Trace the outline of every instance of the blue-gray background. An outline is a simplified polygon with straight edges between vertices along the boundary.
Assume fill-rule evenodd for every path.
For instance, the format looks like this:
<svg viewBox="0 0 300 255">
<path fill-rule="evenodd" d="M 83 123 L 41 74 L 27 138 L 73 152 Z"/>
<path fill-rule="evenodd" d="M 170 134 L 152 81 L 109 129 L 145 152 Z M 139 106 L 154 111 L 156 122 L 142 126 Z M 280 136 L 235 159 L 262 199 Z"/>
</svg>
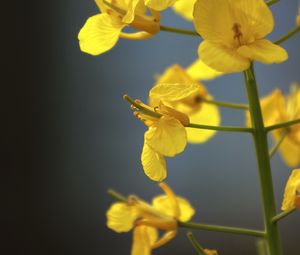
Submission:
<svg viewBox="0 0 300 255">
<path fill-rule="evenodd" d="M 108 188 L 113 188 L 125 194 L 135 193 L 148 200 L 162 191 L 145 176 L 139 164 L 145 126 L 133 117 L 129 105 L 122 100 L 123 93 L 145 100 L 155 74 L 160 73 L 171 64 L 176 63 L 187 66 L 195 60 L 199 38 L 162 32 L 149 41 L 132 41 L 120 40 L 116 47 L 109 52 L 98 57 L 93 57 L 80 52 L 77 40 L 77 33 L 87 18 L 99 12 L 93 1 L 66 0 L 62 1 L 36 1 L 20 3 L 17 12 L 18 16 L 16 41 L 18 45 L 15 63 L 22 67 L 12 73 L 17 82 L 10 90 L 11 100 L 7 100 L 9 135 L 4 135 L 7 177 L 17 183 L 16 187 L 4 184 L 4 189 L 9 195 L 2 219 L 8 226 L 7 234 L 13 242 L 9 249 L 15 254 L 69 255 L 130 254 L 131 234 L 117 234 L 106 228 L 105 212 L 113 200 L 105 194 Z M 168 182 L 177 193 L 188 198 L 197 210 L 194 220 L 209 223 L 254 228 L 262 228 L 260 197 L 256 164 L 251 137 L 246 134 L 220 133 L 204 145 L 189 145 L 182 154 L 168 161 Z M 300 55 L 299 49 L 300 35 L 283 44 L 289 53 L 289 60 L 281 65 L 256 65 L 260 94 L 264 95 L 278 87 L 287 92 L 292 81 L 300 81 L 299 63 Z M 216 248 L 223 255 L 236 254 L 255 255 L 255 238 L 199 231 L 194 233 L 205 247 Z M 246 102 L 245 92 L 241 74 L 231 74 L 206 83 L 208 90 L 219 100 Z M 298 5 L 298 0 L 283 1 L 272 7 L 277 27 L 269 38 L 276 39 L 294 26 Z M 285 255 L 299 255 L 298 232 L 300 225 L 300 214 L 296 213 L 280 223 Z M 285 183 L 291 171 L 277 154 L 272 160 L 277 207 L 280 207 Z M 185 237 L 183 229 L 173 242 L 152 253 L 157 254 L 196 254 Z M 244 125 L 244 115 L 237 110 L 222 110 L 222 125 Z M 162 24 L 192 29 L 193 25 L 176 16 L 171 10 L 163 13 Z"/>
</svg>

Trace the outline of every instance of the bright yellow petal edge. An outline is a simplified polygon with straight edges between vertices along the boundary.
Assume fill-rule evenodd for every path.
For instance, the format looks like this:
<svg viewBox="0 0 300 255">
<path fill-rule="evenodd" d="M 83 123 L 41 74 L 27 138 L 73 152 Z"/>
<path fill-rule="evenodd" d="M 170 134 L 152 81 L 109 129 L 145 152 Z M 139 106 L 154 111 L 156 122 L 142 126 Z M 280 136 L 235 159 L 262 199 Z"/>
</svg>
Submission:
<svg viewBox="0 0 300 255">
<path fill-rule="evenodd" d="M 300 195 L 299 197 L 300 189 L 300 169 L 295 169 L 297 170 L 293 170 L 289 178 L 285 189 L 284 196 L 281 209 L 284 211 L 286 211 L 293 208 L 295 206 L 297 206 L 300 210 Z"/>
</svg>

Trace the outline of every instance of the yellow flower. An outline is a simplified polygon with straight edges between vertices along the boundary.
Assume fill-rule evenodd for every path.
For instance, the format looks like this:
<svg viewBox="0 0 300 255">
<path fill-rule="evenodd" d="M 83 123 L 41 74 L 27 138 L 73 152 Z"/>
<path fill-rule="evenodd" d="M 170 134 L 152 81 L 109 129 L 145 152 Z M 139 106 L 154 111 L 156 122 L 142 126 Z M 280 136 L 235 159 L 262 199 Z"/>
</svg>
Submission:
<svg viewBox="0 0 300 255">
<path fill-rule="evenodd" d="M 284 197 L 281 210 L 286 211 L 295 207 L 299 209 L 300 209 L 300 169 L 295 169 L 297 170 L 293 170 L 292 173 L 289 178 L 285 188 Z"/>
<path fill-rule="evenodd" d="M 80 31 L 78 35 L 81 50 L 92 55 L 99 55 L 111 49 L 118 41 L 119 37 L 127 39 L 147 39 L 153 36 L 160 31 L 160 11 L 165 9 L 172 5 L 177 0 L 100 0 L 96 0 L 96 3 L 102 13 L 91 17 L 90 17 Z M 121 31 L 127 26 L 130 26 L 135 29 L 140 30 L 140 32 L 132 33 L 125 33 Z M 147 16 L 147 7 L 149 8 L 151 15 Z"/>
<path fill-rule="evenodd" d="M 128 232 L 133 229 L 133 242 L 131 251 L 131 255 L 150 255 L 152 249 L 158 248 L 168 242 L 176 236 L 178 226 L 177 221 L 185 222 L 191 219 L 195 212 L 193 208 L 186 199 L 175 195 L 174 193 L 168 185 L 164 183 L 160 183 L 159 185 L 166 194 L 155 197 L 152 201 L 152 204 L 149 204 L 140 199 L 135 196 L 129 196 L 127 202 L 117 202 L 112 205 L 107 212 L 107 226 L 111 229 L 119 233 L 124 232 Z M 159 230 L 166 231 L 159 239 Z"/>
<path fill-rule="evenodd" d="M 264 122 L 264 126 L 268 126 L 300 118 L 300 90 L 298 85 L 295 84 L 291 86 L 291 92 L 289 95 L 285 96 L 277 89 L 267 96 L 261 99 L 261 104 Z M 294 167 L 300 163 L 300 124 L 296 124 L 287 128 L 288 133 L 280 145 L 279 150 L 282 157 L 288 166 Z M 285 131 L 284 129 L 273 130 L 272 135 L 276 143 Z M 250 123 L 249 113 L 248 112 L 247 119 L 247 124 L 249 127 Z"/>
<path fill-rule="evenodd" d="M 274 24 L 273 16 L 269 8 L 263 0 L 253 0 L 249 1 L 241 0 L 197 0 L 194 9 L 194 22 L 197 32 L 201 35 L 204 40 L 200 45 L 198 51 L 200 58 L 209 66 L 221 72 L 238 72 L 248 69 L 252 60 L 256 60 L 266 64 L 279 63 L 285 61 L 288 57 L 287 52 L 281 47 L 264 38 L 267 35 L 273 30 Z"/>
<path fill-rule="evenodd" d="M 194 20 L 193 19 L 193 13 L 194 5 L 196 1 L 197 0 L 178 0 L 173 6 L 173 10 L 178 14 L 184 18 L 190 21 Z"/>
<path fill-rule="evenodd" d="M 201 99 L 212 99 L 212 97 L 205 88 L 204 85 L 190 77 L 184 69 L 178 65 L 173 65 L 167 69 L 159 78 L 155 86 L 150 91 L 149 95 L 150 101 L 150 105 L 154 107 L 161 103 L 187 115 L 192 123 L 211 125 L 220 125 L 220 116 L 218 108 L 212 104 L 201 103 Z M 194 129 L 192 128 L 186 127 L 187 137 L 189 143 L 201 143 L 205 142 L 215 134 L 215 131 L 209 130 Z"/>
<path fill-rule="evenodd" d="M 224 73 L 217 71 L 206 64 L 200 59 L 198 59 L 190 65 L 186 70 L 187 74 L 192 78 L 196 80 L 210 80 L 220 76 Z"/>
<path fill-rule="evenodd" d="M 144 133 L 144 144 L 141 157 L 142 166 L 146 175 L 152 180 L 157 181 L 161 181 L 166 178 L 167 174 L 164 156 L 173 157 L 183 151 L 187 143 L 187 134 L 184 126 L 189 125 L 189 120 L 186 115 L 161 103 L 152 108 L 139 101 L 135 101 L 145 109 L 158 115 L 154 117 L 145 112 L 135 112 L 135 115 L 148 126 L 148 130 Z"/>
</svg>

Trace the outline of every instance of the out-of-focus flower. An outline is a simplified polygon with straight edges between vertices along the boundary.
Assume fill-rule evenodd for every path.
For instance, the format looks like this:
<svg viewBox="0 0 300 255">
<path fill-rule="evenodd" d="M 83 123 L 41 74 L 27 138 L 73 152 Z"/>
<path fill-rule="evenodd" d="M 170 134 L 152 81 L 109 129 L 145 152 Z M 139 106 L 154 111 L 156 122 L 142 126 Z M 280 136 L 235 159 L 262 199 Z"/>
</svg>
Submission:
<svg viewBox="0 0 300 255">
<path fill-rule="evenodd" d="M 286 211 L 295 207 L 299 209 L 300 209 L 300 169 L 295 169 L 297 170 L 293 170 L 289 178 L 285 188 L 284 197 L 281 210 Z"/>
<path fill-rule="evenodd" d="M 220 72 L 219 72 L 205 64 L 201 59 L 198 59 L 189 66 L 186 69 L 187 74 L 192 78 L 196 80 L 202 81 L 205 80 L 210 80 L 220 76 L 224 73 Z"/>
<path fill-rule="evenodd" d="M 194 215 L 195 211 L 188 201 L 184 198 L 175 195 L 174 193 L 168 185 L 164 183 L 160 183 L 159 186 L 164 190 L 165 194 L 156 197 L 152 200 L 152 204 L 147 203 L 135 196 L 129 196 L 127 202 L 117 202 L 112 205 L 107 212 L 107 226 L 111 229 L 119 233 L 124 232 L 128 232 L 133 229 L 133 240 L 131 252 L 131 255 L 150 255 L 152 250 L 165 244 L 175 237 L 177 232 L 177 221 L 187 222 Z M 166 232 L 162 235 L 160 239 L 158 229 Z"/>
<path fill-rule="evenodd" d="M 173 6 L 173 10 L 179 15 L 188 20 L 191 21 L 193 20 L 193 15 L 194 5 L 196 1 L 197 0 L 178 0 Z"/>
<path fill-rule="evenodd" d="M 288 57 L 287 52 L 281 47 L 264 38 L 273 30 L 274 22 L 272 13 L 266 4 L 263 0 L 253 0 L 249 1 L 241 0 L 197 0 L 194 7 L 194 24 L 198 33 L 201 35 L 204 40 L 200 45 L 198 51 L 200 58 L 209 66 L 220 72 L 237 72 L 245 70 L 249 68 L 251 61 L 256 60 L 265 64 L 279 63 L 285 61 Z"/>
<path fill-rule="evenodd" d="M 177 0 L 96 0 L 96 3 L 102 13 L 90 17 L 80 31 L 78 37 L 81 50 L 92 55 L 99 55 L 111 49 L 118 41 L 119 37 L 129 39 L 137 40 L 150 38 L 160 31 L 160 15 L 159 11 L 163 10 L 174 4 Z M 125 33 L 121 31 L 127 26 L 129 26 L 135 29 L 139 30 L 139 32 L 133 33 Z M 147 9 L 149 9 L 151 16 L 147 15 Z"/>
<path fill-rule="evenodd" d="M 264 126 L 268 126 L 288 121 L 294 120 L 300 118 L 300 90 L 298 84 L 293 84 L 291 87 L 291 91 L 289 95 L 284 96 L 279 89 L 274 90 L 271 94 L 261 99 L 261 105 L 264 122 Z M 278 129 L 271 132 L 276 143 L 282 136 L 284 131 L 288 133 L 280 145 L 279 150 L 282 157 L 288 166 L 293 167 L 297 166 L 300 162 L 300 124 L 296 124 L 285 129 Z M 250 116 L 248 112 L 247 117 L 247 125 L 250 126 Z"/>
<path fill-rule="evenodd" d="M 298 14 L 296 18 L 296 25 L 299 26 L 300 26 L 300 5 L 299 3 Z"/>
<path fill-rule="evenodd" d="M 214 250 L 204 249 L 205 255 L 218 255 L 218 254 L 217 250 Z"/>
<path fill-rule="evenodd" d="M 134 112 L 135 116 L 143 122 L 148 128 L 144 135 L 144 144 L 141 157 L 142 164 L 145 174 L 152 180 L 157 181 L 161 181 L 165 179 L 167 175 L 165 158 L 163 156 L 172 157 L 182 152 L 185 148 L 187 143 L 187 134 L 185 128 L 189 123 L 189 119 L 187 115 L 161 103 L 153 107 L 143 104 L 140 100 L 135 100 L 136 104 L 143 108 L 143 110 Z"/>
<path fill-rule="evenodd" d="M 178 65 L 173 65 L 167 69 L 159 78 L 154 86 L 149 92 L 150 106 L 155 107 L 161 103 L 176 110 L 185 114 L 189 117 L 190 122 L 199 124 L 212 125 L 216 126 L 220 124 L 220 116 L 218 107 L 212 104 L 203 103 L 202 100 L 207 99 L 212 99 L 212 96 L 208 92 L 202 83 L 199 82 L 192 78 L 183 68 Z M 201 143 L 205 142 L 215 134 L 215 131 L 209 130 L 203 130 L 186 127 L 187 137 L 189 143 Z"/>
</svg>

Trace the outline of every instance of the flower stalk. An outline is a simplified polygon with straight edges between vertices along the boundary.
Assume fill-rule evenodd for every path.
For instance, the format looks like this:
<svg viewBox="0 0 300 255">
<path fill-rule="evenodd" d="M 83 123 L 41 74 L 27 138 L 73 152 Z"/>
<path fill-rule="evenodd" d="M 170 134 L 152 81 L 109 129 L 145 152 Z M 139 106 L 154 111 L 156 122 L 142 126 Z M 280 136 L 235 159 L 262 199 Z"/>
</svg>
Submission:
<svg viewBox="0 0 300 255">
<path fill-rule="evenodd" d="M 248 110 L 249 108 L 249 106 L 245 104 L 232 103 L 230 102 L 219 101 L 208 99 L 203 98 L 202 100 L 201 98 L 202 102 L 209 104 L 212 104 L 223 107 L 228 108 L 236 109 L 241 110 Z"/>
<path fill-rule="evenodd" d="M 199 255 L 206 255 L 205 251 L 204 249 L 196 239 L 193 234 L 192 232 L 188 232 L 187 235 L 188 238 L 192 245 Z"/>
<path fill-rule="evenodd" d="M 286 129 L 285 129 L 276 143 L 271 149 L 269 153 L 269 157 L 272 158 L 277 151 L 284 139 L 287 135 L 288 134 L 288 130 Z"/>
<path fill-rule="evenodd" d="M 283 219 L 292 213 L 296 211 L 296 208 L 294 207 L 290 209 L 281 213 L 280 213 L 274 217 L 273 216 L 272 222 L 275 222 L 273 223 L 280 221 L 282 219 Z"/>
<path fill-rule="evenodd" d="M 300 32 L 300 26 L 298 26 L 294 28 L 288 32 L 276 41 L 274 43 L 278 45 L 282 43 L 290 38 L 299 32 Z"/>
<path fill-rule="evenodd" d="M 271 221 L 276 214 L 275 200 L 274 195 L 270 162 L 267 139 L 267 134 L 266 130 L 264 126 L 260 103 L 259 98 L 256 81 L 253 66 L 252 64 L 249 69 L 244 72 L 244 76 L 249 103 L 249 107 L 251 118 L 252 125 L 253 129 L 253 138 L 255 146 L 259 173 L 261 190 L 263 209 L 263 213 L 266 236 L 265 237 L 267 248 L 269 255 L 282 255 L 282 251 L 277 222 Z"/>
<path fill-rule="evenodd" d="M 192 30 L 181 29 L 172 27 L 166 26 L 161 25 L 160 28 L 161 31 L 169 32 L 174 33 L 186 35 L 197 36 L 199 37 L 200 36 L 196 31 Z"/>
</svg>

